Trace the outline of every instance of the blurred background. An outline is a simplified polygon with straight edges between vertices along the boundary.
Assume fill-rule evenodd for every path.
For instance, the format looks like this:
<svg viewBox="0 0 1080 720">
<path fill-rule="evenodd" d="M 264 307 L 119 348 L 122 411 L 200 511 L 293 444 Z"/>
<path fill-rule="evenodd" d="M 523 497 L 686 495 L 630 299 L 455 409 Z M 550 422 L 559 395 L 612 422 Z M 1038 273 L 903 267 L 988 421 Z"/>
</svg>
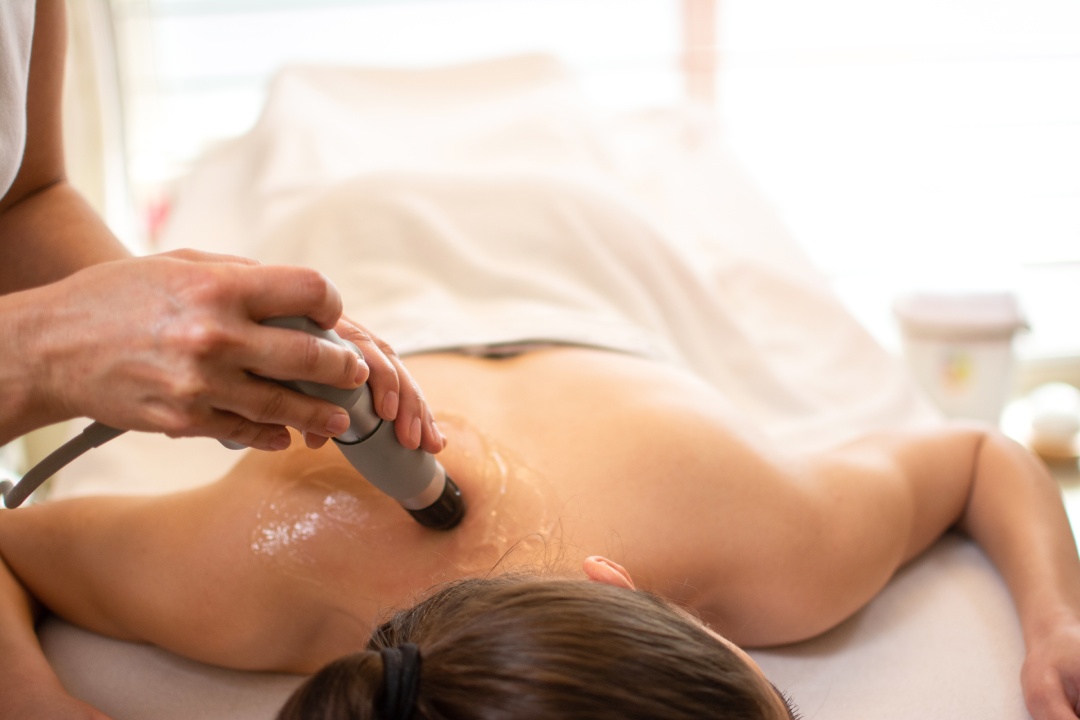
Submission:
<svg viewBox="0 0 1080 720">
<path fill-rule="evenodd" d="M 900 343 L 891 303 L 899 293 L 922 289 L 1015 291 L 1031 330 L 1017 337 L 1022 388 L 1052 379 L 1080 383 L 1080 2 L 1073 0 L 788 0 L 69 0 L 71 27 L 68 92 L 80 115 L 69 130 L 68 151 L 73 178 L 132 247 L 151 250 L 156 230 L 167 216 L 170 185 L 205 151 L 246 131 L 256 121 L 271 75 L 286 63 L 424 67 L 536 51 L 556 55 L 579 76 L 585 99 L 599 114 L 689 103 L 711 112 L 738 158 L 855 315 L 890 349 Z"/>
</svg>

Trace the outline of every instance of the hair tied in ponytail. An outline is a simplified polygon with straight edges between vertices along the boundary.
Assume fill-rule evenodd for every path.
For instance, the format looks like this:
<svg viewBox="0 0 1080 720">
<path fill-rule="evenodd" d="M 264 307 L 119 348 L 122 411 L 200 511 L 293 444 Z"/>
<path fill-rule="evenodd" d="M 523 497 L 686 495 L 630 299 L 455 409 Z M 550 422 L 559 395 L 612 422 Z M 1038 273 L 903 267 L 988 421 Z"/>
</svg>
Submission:
<svg viewBox="0 0 1080 720">
<path fill-rule="evenodd" d="M 378 717 L 382 720 L 410 720 L 413 714 L 419 690 L 420 657 L 418 646 L 412 643 L 404 643 L 397 646 L 380 649 L 384 670 L 383 685 L 378 707 Z"/>
</svg>

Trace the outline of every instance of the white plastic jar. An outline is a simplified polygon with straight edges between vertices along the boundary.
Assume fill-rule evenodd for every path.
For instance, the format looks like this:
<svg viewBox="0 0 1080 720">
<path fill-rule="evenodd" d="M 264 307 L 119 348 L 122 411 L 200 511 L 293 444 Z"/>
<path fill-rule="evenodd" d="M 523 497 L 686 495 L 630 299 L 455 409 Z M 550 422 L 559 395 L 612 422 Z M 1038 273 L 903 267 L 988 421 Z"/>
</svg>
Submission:
<svg viewBox="0 0 1080 720">
<path fill-rule="evenodd" d="M 1013 342 L 1017 332 L 1027 328 L 1016 297 L 1008 292 L 980 293 L 922 293 L 903 296 L 894 303 L 894 311 L 901 328 L 905 358 L 916 379 L 935 404 L 949 417 L 981 420 L 997 424 L 1013 388 L 1015 361 Z"/>
</svg>

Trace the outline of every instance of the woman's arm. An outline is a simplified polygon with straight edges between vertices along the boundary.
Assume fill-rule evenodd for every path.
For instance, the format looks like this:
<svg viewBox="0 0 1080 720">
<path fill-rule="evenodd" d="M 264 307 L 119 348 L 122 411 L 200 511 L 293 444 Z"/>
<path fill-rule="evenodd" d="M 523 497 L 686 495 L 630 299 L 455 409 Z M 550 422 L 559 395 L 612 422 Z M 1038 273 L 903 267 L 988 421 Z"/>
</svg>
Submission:
<svg viewBox="0 0 1080 720">
<path fill-rule="evenodd" d="M 1017 607 L 1027 650 L 1022 676 L 1025 698 L 1032 715 L 1039 720 L 1046 718 L 1075 720 L 1080 714 L 1080 563 L 1074 538 L 1056 484 L 1044 466 L 1032 455 L 997 432 L 987 432 L 978 447 L 969 498 L 958 526 L 970 534 L 983 548 L 1002 573 Z"/>
<path fill-rule="evenodd" d="M 818 457 L 813 464 L 813 478 L 819 489 L 818 517 L 828 542 L 846 546 L 838 555 L 837 570 L 860 578 L 870 572 L 859 567 L 858 556 L 870 553 L 891 560 L 880 564 L 889 574 L 930 547 L 944 531 L 954 527 L 966 532 L 981 546 L 1002 575 L 1015 602 L 1027 649 L 1022 679 L 1027 706 L 1037 720 L 1077 719 L 1080 706 L 1080 561 L 1075 540 L 1057 486 L 1047 469 L 1029 452 L 996 430 L 969 426 L 956 426 L 938 430 L 870 436 Z M 853 598 L 857 602 L 870 598 L 865 591 Z"/>
<path fill-rule="evenodd" d="M 251 516 L 260 505 L 250 493 L 221 492 L 220 483 L 184 492 L 155 497 L 91 497 L 49 502 L 0 513 L 0 555 L 15 577 L 43 608 L 83 628 L 121 640 L 151 643 L 195 660 L 233 668 L 282 670 L 314 634 L 313 626 L 320 618 L 307 586 L 262 563 L 251 551 Z"/>
<path fill-rule="evenodd" d="M 108 720 L 104 715 L 68 695 L 45 658 L 34 630 L 36 607 L 30 596 L 13 576 L 5 563 L 0 558 L 0 665 L 3 675 L 0 685 L 0 706 L 4 718 L 15 720 L 27 719 L 56 720 Z"/>
</svg>

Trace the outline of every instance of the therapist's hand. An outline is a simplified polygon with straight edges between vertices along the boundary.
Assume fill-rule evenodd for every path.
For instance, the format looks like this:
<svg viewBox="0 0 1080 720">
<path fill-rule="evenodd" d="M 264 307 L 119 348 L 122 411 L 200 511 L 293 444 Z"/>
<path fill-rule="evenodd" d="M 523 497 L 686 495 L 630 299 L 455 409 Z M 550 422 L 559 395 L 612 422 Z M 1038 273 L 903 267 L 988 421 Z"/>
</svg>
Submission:
<svg viewBox="0 0 1080 720">
<path fill-rule="evenodd" d="M 326 277 L 311 269 L 260 265 L 250 260 L 189 251 L 104 263 L 86 268 L 61 281 L 33 291 L 44 304 L 34 317 L 37 327 L 22 329 L 33 372 L 34 403 L 49 410 L 53 420 L 85 416 L 119 428 L 162 432 L 172 437 L 204 435 L 262 449 L 281 449 L 289 445 L 288 425 L 312 435 L 332 436 L 346 430 L 348 415 L 331 403 L 301 395 L 263 378 L 308 380 L 344 388 L 356 387 L 367 378 L 370 369 L 349 350 L 309 335 L 260 325 L 262 318 L 302 314 L 326 329 L 338 324 L 342 307 L 339 293 Z M 384 401 L 395 381 L 376 357 L 380 372 L 371 373 Z M 408 392 L 402 399 L 415 404 L 417 396 Z"/>
<path fill-rule="evenodd" d="M 371 372 L 366 379 L 372 394 L 373 405 L 379 417 L 395 423 L 395 434 L 400 444 L 410 449 L 422 448 L 432 454 L 440 452 L 447 443 L 437 426 L 420 389 L 392 347 L 364 327 L 343 316 L 335 328 L 338 335 L 357 346 Z M 314 433 L 304 433 L 308 447 L 317 448 L 325 444 L 327 438 Z"/>
</svg>

